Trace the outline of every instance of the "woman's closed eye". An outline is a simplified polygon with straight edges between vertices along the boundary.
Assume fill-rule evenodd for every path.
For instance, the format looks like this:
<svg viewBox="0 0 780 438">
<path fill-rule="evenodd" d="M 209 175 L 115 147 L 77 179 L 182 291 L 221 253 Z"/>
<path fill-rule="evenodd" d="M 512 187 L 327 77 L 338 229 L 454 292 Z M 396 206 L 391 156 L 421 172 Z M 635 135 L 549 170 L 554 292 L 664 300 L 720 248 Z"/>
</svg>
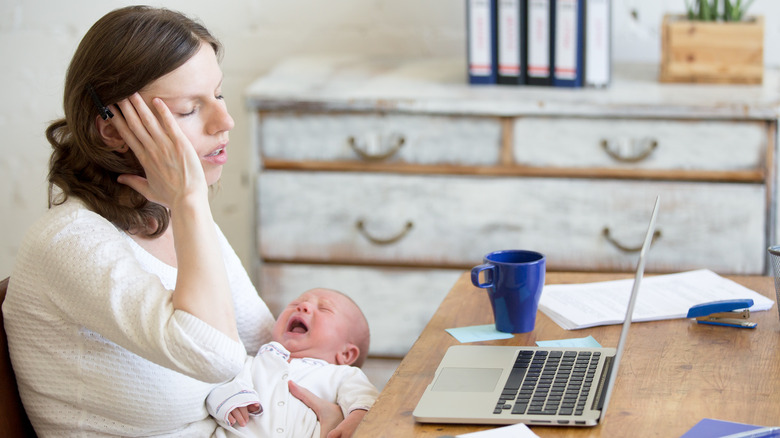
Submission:
<svg viewBox="0 0 780 438">
<path fill-rule="evenodd" d="M 199 105 L 195 105 L 197 106 L 192 107 L 192 109 L 186 110 L 182 112 L 178 112 L 178 116 L 183 117 L 191 116 L 193 115 L 198 111 Z M 219 94 L 215 96 L 215 99 L 222 101 L 224 101 L 224 95 L 220 94 Z"/>
<path fill-rule="evenodd" d="M 181 117 L 185 117 L 189 116 L 194 115 L 197 109 L 198 108 L 193 108 L 192 110 L 185 112 L 181 112 L 177 114 Z"/>
</svg>

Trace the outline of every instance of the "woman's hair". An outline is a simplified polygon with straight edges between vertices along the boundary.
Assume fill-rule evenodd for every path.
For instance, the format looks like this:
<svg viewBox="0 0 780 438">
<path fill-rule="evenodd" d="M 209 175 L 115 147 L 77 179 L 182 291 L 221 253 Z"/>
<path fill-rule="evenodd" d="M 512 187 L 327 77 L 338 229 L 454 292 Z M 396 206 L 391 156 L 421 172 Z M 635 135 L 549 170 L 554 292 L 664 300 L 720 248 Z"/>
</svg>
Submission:
<svg viewBox="0 0 780 438">
<path fill-rule="evenodd" d="M 46 135 L 53 148 L 49 173 L 49 205 L 61 204 L 70 196 L 78 197 L 92 209 L 120 228 L 129 232 L 140 232 L 147 236 L 156 236 L 165 231 L 169 223 L 169 211 L 164 207 L 150 201 L 130 187 L 117 182 L 117 177 L 122 174 L 146 175 L 132 151 L 121 153 L 104 144 L 95 122 L 100 113 L 89 90 L 90 86 L 105 106 L 113 104 L 139 91 L 151 82 L 178 68 L 198 52 L 203 42 L 210 44 L 219 59 L 222 49 L 220 43 L 200 24 L 175 11 L 144 6 L 131 6 L 112 11 L 95 23 L 80 42 L 67 71 L 64 90 L 64 118 L 53 122 L 46 130 Z"/>
</svg>

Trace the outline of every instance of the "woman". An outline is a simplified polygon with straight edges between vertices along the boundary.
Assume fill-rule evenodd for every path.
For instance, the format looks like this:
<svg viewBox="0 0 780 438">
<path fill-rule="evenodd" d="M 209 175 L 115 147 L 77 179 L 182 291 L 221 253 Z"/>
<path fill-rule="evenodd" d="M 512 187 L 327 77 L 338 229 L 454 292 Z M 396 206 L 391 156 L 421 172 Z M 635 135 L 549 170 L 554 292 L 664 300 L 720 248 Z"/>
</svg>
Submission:
<svg viewBox="0 0 780 438">
<path fill-rule="evenodd" d="M 261 344 L 269 340 L 274 319 L 252 285 L 239 260 L 210 215 L 208 188 L 218 181 L 227 158 L 228 132 L 234 126 L 221 95 L 220 45 L 204 27 L 176 12 L 148 7 L 126 7 L 107 14 L 88 31 L 78 47 L 67 72 L 64 97 L 65 118 L 54 122 L 46 132 L 53 149 L 49 173 L 51 209 L 27 232 L 18 254 L 3 309 L 11 356 L 24 405 L 39 436 L 218 436 L 224 433 L 208 415 L 204 401 L 215 384 L 230 379 L 240 371 L 247 353 L 254 355 Z M 323 404 L 304 395 L 300 395 L 310 406 Z"/>
</svg>

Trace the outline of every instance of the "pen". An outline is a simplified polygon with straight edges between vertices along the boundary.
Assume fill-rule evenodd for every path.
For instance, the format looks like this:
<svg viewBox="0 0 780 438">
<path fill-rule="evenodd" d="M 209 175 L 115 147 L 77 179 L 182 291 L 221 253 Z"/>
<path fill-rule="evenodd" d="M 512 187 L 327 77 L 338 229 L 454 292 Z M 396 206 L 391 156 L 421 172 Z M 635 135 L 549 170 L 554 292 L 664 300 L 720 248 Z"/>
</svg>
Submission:
<svg viewBox="0 0 780 438">
<path fill-rule="evenodd" d="M 780 427 L 764 427 L 739 433 L 728 435 L 721 438 L 761 438 L 780 437 Z"/>
</svg>

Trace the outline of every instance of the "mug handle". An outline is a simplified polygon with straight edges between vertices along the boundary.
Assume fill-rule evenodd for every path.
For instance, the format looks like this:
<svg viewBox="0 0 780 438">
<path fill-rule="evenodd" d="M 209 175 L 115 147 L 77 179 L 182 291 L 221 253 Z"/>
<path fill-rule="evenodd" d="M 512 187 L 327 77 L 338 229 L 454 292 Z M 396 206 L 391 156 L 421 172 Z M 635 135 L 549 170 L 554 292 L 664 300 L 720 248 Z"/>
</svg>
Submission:
<svg viewBox="0 0 780 438">
<path fill-rule="evenodd" d="M 473 267 L 471 271 L 471 280 L 474 286 L 481 288 L 491 288 L 494 284 L 496 272 L 495 271 L 495 266 L 491 264 L 484 264 Z M 479 274 L 483 271 L 487 271 L 485 276 L 486 282 L 481 284 L 479 281 Z"/>
</svg>

